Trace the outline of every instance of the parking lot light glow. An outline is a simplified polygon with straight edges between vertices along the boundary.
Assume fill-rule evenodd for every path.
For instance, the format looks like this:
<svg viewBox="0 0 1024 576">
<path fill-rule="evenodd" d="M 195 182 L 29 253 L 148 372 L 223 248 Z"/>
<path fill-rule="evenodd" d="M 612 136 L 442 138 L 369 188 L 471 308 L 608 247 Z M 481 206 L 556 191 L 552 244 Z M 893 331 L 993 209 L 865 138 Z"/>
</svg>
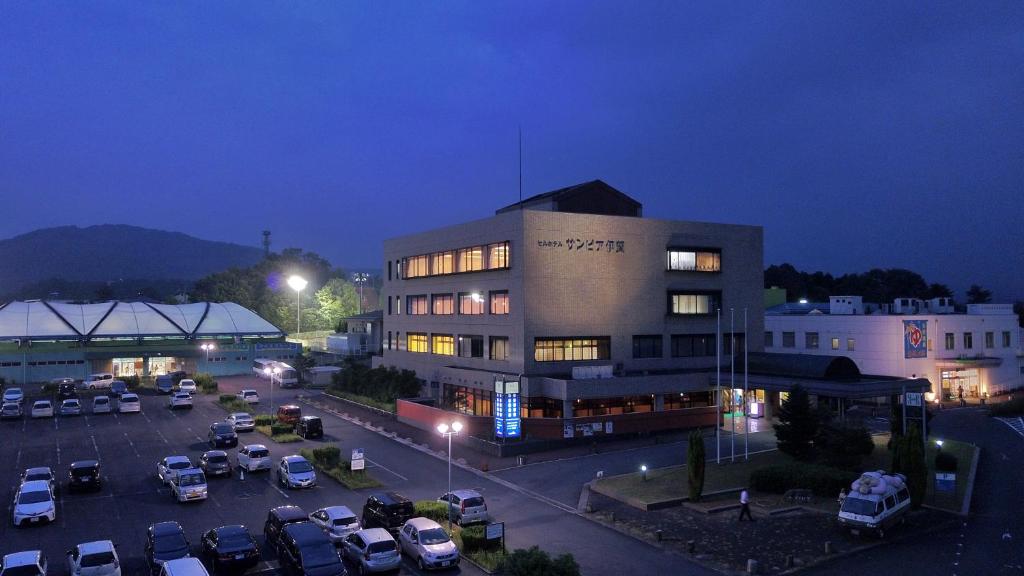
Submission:
<svg viewBox="0 0 1024 576">
<path fill-rule="evenodd" d="M 936 440 L 936 444 L 939 450 L 941 450 L 944 443 L 944 441 L 940 439 L 941 440 Z"/>
<path fill-rule="evenodd" d="M 439 433 L 443 435 L 447 433 L 449 428 L 448 424 L 444 423 L 441 423 L 437 425 L 437 429 Z"/>
<path fill-rule="evenodd" d="M 456 433 L 458 433 L 462 430 L 463 426 L 461 422 L 457 421 L 454 421 L 451 426 L 452 430 Z"/>
<path fill-rule="evenodd" d="M 647 480 L 647 466 L 642 464 L 640 468 L 641 472 L 642 480 Z"/>
</svg>

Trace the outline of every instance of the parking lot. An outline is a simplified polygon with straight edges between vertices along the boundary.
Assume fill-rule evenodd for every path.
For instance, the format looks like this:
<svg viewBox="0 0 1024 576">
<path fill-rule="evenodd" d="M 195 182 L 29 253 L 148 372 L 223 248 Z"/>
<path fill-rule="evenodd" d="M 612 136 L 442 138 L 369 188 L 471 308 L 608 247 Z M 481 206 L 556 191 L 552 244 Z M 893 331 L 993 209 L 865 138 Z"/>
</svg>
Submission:
<svg viewBox="0 0 1024 576">
<path fill-rule="evenodd" d="M 177 520 L 183 527 L 196 555 L 202 532 L 226 524 L 245 524 L 263 548 L 261 563 L 249 573 L 276 573 L 276 557 L 263 546 L 262 527 L 269 508 L 285 504 L 298 505 L 308 512 L 327 505 L 346 505 L 359 515 L 368 491 L 353 492 L 322 476 L 318 487 L 299 491 L 284 491 L 271 481 L 269 473 L 249 474 L 242 481 L 236 472 L 231 479 L 209 479 L 209 497 L 207 501 L 178 504 L 156 477 L 156 462 L 168 455 L 187 455 L 195 462 L 207 448 L 206 435 L 210 423 L 223 419 L 225 412 L 215 404 L 216 397 L 197 395 L 194 409 L 169 411 L 166 397 L 143 391 L 141 414 L 91 414 L 91 394 L 82 394 L 84 415 L 33 420 L 28 417 L 0 422 L 0 432 L 4 439 L 0 448 L 0 489 L 6 494 L 8 519 L 0 525 L 0 553 L 41 548 L 49 560 L 51 573 L 67 574 L 64 553 L 77 543 L 108 538 L 117 544 L 124 574 L 146 574 L 143 545 L 146 527 L 158 521 Z M 57 496 L 57 520 L 51 525 L 14 528 L 10 521 L 10 509 L 21 471 L 30 466 L 50 466 L 64 485 L 69 463 L 83 459 L 98 459 L 102 465 L 103 489 L 99 493 L 73 494 L 62 488 Z M 325 440 L 279 445 L 254 432 L 240 434 L 240 443 L 265 443 L 275 458 L 339 439 L 348 423 L 337 418 L 325 418 Z M 416 487 L 407 477 L 370 460 L 371 470 L 381 481 L 414 499 L 435 498 L 440 494 L 439 487 Z M 419 571 L 406 559 L 402 574 L 415 574 Z M 461 573 L 480 574 L 473 566 L 463 565 Z M 28 407 L 35 398 L 30 394 L 25 403 Z M 228 449 L 234 465 L 234 449 Z"/>
</svg>

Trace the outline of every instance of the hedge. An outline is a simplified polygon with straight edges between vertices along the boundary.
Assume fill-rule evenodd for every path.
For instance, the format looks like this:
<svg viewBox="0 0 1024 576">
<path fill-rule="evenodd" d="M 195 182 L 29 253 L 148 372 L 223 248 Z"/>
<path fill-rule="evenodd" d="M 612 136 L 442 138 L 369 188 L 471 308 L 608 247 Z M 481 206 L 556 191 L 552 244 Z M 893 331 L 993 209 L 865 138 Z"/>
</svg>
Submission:
<svg viewBox="0 0 1024 576">
<path fill-rule="evenodd" d="M 341 466 L 341 450 L 336 446 L 325 446 L 312 449 L 311 453 L 312 459 L 318 466 L 329 469 Z"/>
<path fill-rule="evenodd" d="M 294 426 L 290 424 L 281 424 L 275 423 L 271 425 L 271 435 L 274 436 L 291 433 L 294 431 Z"/>
<path fill-rule="evenodd" d="M 414 513 L 416 517 L 424 517 L 439 523 L 447 522 L 448 518 L 448 512 L 446 503 L 428 500 L 422 500 L 414 503 Z"/>
<path fill-rule="evenodd" d="M 193 378 L 197 387 L 201 392 L 209 394 L 217 392 L 218 388 L 218 384 L 210 374 L 206 373 L 198 373 Z"/>
<path fill-rule="evenodd" d="M 791 489 L 808 489 L 817 495 L 827 497 L 835 496 L 843 489 L 848 489 L 851 483 L 857 479 L 857 475 L 842 470 L 820 465 L 801 463 L 792 463 L 788 464 L 768 466 L 754 471 L 750 477 L 751 488 L 760 492 L 783 493 Z"/>
<path fill-rule="evenodd" d="M 255 416 L 255 425 L 260 426 L 271 426 L 276 422 L 276 418 L 272 415 L 268 414 L 259 414 Z"/>
<path fill-rule="evenodd" d="M 993 416 L 1013 416 L 1024 415 L 1024 397 L 1019 397 L 999 403 L 990 405 L 990 414 Z"/>
</svg>

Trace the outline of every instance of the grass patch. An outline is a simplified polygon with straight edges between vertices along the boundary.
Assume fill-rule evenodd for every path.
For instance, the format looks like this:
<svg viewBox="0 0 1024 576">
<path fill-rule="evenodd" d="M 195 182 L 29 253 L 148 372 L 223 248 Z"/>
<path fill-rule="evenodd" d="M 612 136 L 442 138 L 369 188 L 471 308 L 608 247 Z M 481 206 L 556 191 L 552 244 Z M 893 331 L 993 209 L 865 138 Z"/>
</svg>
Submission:
<svg viewBox="0 0 1024 576">
<path fill-rule="evenodd" d="M 378 400 L 377 399 L 340 390 L 336 388 L 329 388 L 326 392 L 331 395 L 392 413 L 395 413 L 396 410 L 394 401 L 387 402 Z"/>
<path fill-rule="evenodd" d="M 303 441 L 301 437 L 291 432 L 272 434 L 272 426 L 256 426 L 254 430 L 266 436 L 271 440 L 278 443 L 290 443 Z"/>
<path fill-rule="evenodd" d="M 239 412 L 248 412 L 250 408 L 248 404 L 237 397 L 233 395 L 221 394 L 218 400 L 219 405 L 230 413 Z"/>
<path fill-rule="evenodd" d="M 974 453 L 978 448 L 968 443 L 951 440 L 945 440 L 941 450 L 945 453 L 951 454 L 957 458 L 956 489 L 954 494 L 935 493 L 934 471 L 935 457 L 938 448 L 933 441 L 929 441 L 926 450 L 926 463 L 928 467 L 928 484 L 926 489 L 925 504 L 939 508 L 956 512 L 960 512 L 965 496 Z"/>
<path fill-rule="evenodd" d="M 491 551 L 477 550 L 464 555 L 466 557 L 480 565 L 490 572 L 496 572 L 502 564 L 507 556 L 504 550 L 499 550 Z"/>
<path fill-rule="evenodd" d="M 383 485 L 365 470 L 357 471 L 351 471 L 349 461 L 340 459 L 340 450 L 335 446 L 314 449 L 301 449 L 300 454 L 312 463 L 314 467 L 322 473 L 330 477 L 351 490 L 379 487 Z"/>
</svg>

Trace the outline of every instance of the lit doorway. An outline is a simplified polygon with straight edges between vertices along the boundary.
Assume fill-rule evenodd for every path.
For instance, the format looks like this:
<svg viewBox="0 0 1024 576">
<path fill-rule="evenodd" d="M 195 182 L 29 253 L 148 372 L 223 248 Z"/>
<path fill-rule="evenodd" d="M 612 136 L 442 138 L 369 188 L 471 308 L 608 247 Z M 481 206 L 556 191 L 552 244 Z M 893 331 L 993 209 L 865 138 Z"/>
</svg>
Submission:
<svg viewBox="0 0 1024 576">
<path fill-rule="evenodd" d="M 112 361 L 113 372 L 115 377 L 121 377 L 140 376 L 143 369 L 143 358 L 114 358 Z"/>
</svg>

